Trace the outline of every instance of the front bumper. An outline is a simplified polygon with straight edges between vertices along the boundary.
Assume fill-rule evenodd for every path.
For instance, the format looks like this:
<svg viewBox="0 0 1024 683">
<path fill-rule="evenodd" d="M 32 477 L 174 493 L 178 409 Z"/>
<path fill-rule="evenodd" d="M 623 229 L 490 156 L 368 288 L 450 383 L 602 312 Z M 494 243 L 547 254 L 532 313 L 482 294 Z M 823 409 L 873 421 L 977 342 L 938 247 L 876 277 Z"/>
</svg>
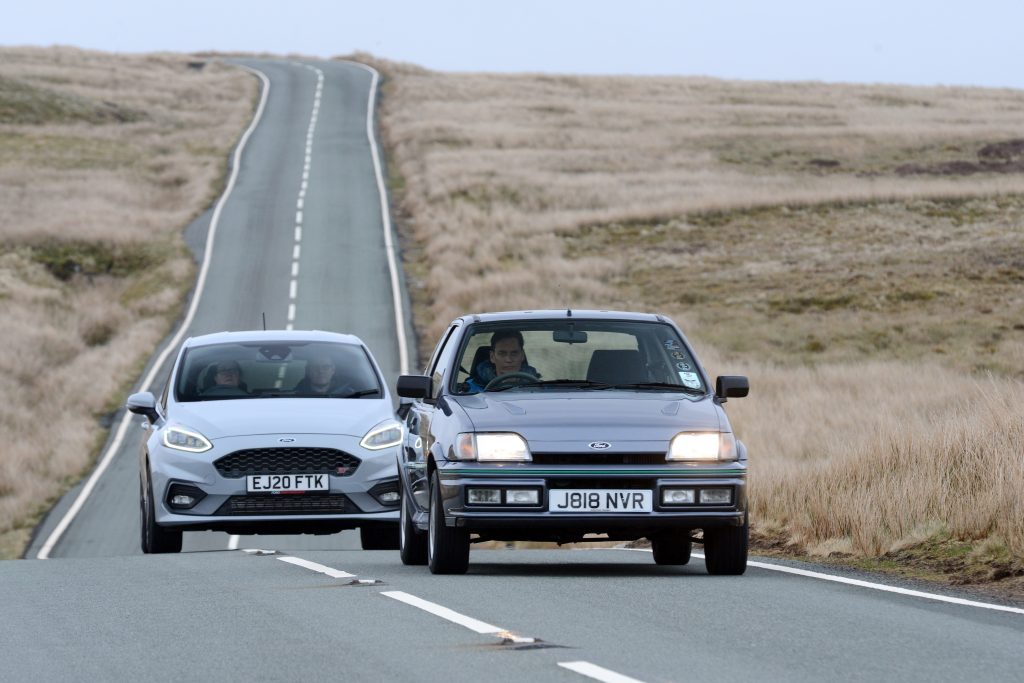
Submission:
<svg viewBox="0 0 1024 683">
<path fill-rule="evenodd" d="M 368 522 L 389 524 L 398 522 L 398 501 L 381 501 L 381 493 L 398 490 L 394 448 L 371 451 L 361 448 L 355 439 L 316 441 L 312 446 L 339 450 L 354 456 L 360 461 L 352 472 L 345 474 L 328 473 L 329 491 L 294 494 L 253 494 L 246 491 L 246 475 L 271 472 L 233 472 L 227 476 L 213 463 L 241 449 L 265 448 L 265 445 L 248 440 L 225 439 L 211 450 L 200 454 L 185 453 L 150 443 L 148 475 L 153 490 L 156 522 L 161 526 L 192 530 L 216 530 L 237 533 L 329 533 L 361 526 Z M 200 490 L 199 501 L 185 510 L 171 504 L 172 495 L 183 488 Z"/>
<path fill-rule="evenodd" d="M 438 467 L 446 525 L 465 528 L 486 537 L 513 540 L 544 540 L 588 534 L 606 534 L 610 538 L 636 538 L 668 532 L 743 525 L 747 509 L 746 488 L 747 467 L 745 461 L 699 465 L 673 464 L 640 467 L 630 466 L 537 466 L 527 463 L 492 465 L 445 462 Z M 644 490 L 652 491 L 652 510 L 648 512 L 549 512 L 549 492 L 555 489 Z M 466 490 L 470 488 L 539 489 L 539 502 L 536 506 L 518 505 L 469 504 Z M 725 489 L 731 491 L 729 504 L 662 505 L 662 492 L 664 488 Z"/>
</svg>

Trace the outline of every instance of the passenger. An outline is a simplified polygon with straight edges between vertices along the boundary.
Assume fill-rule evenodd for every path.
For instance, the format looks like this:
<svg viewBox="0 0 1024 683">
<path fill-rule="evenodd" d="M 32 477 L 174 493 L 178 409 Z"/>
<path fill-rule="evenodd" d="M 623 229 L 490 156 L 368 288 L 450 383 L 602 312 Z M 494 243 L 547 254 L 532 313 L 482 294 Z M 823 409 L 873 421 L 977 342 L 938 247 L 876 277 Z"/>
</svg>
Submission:
<svg viewBox="0 0 1024 683">
<path fill-rule="evenodd" d="M 238 362 L 233 360 L 218 362 L 214 368 L 213 383 L 200 393 L 204 396 L 230 396 L 247 394 L 247 388 L 241 377 L 241 368 Z"/>
<path fill-rule="evenodd" d="M 327 353 L 314 355 L 307 363 L 305 376 L 294 388 L 295 394 L 313 396 L 323 396 L 339 394 L 345 395 L 353 393 L 352 387 L 344 383 L 335 381 L 335 376 L 337 369 L 334 361 Z"/>
<path fill-rule="evenodd" d="M 216 372 L 214 376 L 214 386 L 235 387 L 239 387 L 241 380 L 241 368 L 237 361 L 232 360 L 219 362 L 216 367 Z"/>
<path fill-rule="evenodd" d="M 493 334 L 491 338 L 489 360 L 480 362 L 472 371 L 467 381 L 468 393 L 477 393 L 483 390 L 489 382 L 497 377 L 511 373 L 521 372 L 530 374 L 539 379 L 540 375 L 536 369 L 526 363 L 523 334 L 515 330 L 501 330 Z"/>
</svg>

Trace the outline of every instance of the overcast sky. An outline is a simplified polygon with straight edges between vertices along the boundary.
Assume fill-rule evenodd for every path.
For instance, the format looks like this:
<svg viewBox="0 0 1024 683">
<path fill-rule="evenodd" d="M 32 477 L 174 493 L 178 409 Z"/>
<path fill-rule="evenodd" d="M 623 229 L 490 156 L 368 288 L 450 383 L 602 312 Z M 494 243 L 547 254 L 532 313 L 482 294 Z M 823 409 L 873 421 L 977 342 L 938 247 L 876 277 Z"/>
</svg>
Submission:
<svg viewBox="0 0 1024 683">
<path fill-rule="evenodd" d="M 328 57 L 362 51 L 387 59 L 411 62 L 437 70 L 474 71 L 697 75 L 760 80 L 800 80 L 969 85 L 1024 88 L 1024 0 L 675 0 L 517 0 L 505 2 L 482 0 L 276 0 L 5 0 L 0 19 L 0 45 L 69 45 L 118 52 L 240 50 Z"/>
</svg>

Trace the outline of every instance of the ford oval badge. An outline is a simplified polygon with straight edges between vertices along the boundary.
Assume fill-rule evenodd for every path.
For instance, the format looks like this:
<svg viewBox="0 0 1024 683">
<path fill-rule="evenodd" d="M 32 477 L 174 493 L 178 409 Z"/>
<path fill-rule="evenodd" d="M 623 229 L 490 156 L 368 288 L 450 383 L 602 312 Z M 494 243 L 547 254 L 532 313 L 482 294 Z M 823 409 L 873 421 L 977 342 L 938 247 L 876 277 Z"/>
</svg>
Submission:
<svg viewBox="0 0 1024 683">
<path fill-rule="evenodd" d="M 284 443 L 291 443 L 295 441 L 295 439 L 293 438 L 281 438 L 280 437 L 279 442 Z"/>
<path fill-rule="evenodd" d="M 605 450 L 611 447 L 611 443 L 600 441 L 596 441 L 588 444 L 588 447 L 595 450 Z"/>
</svg>

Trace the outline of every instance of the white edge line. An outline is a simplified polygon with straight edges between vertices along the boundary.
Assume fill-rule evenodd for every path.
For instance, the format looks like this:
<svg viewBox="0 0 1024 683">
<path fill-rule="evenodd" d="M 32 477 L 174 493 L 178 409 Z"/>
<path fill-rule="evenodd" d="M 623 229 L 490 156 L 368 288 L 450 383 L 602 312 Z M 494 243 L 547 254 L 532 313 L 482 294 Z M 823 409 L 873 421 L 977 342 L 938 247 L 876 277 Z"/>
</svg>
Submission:
<svg viewBox="0 0 1024 683">
<path fill-rule="evenodd" d="M 1024 608 L 1020 608 L 976 601 L 892 586 L 802 569 L 756 561 L 748 561 L 748 566 L 850 585 L 876 590 L 960 605 L 1020 614 L 1024 614 Z M 644 548 L 628 548 L 624 550 L 643 552 L 652 552 Z M 693 551 L 692 556 L 704 559 L 704 554 Z"/>
<path fill-rule="evenodd" d="M 210 223 L 203 259 L 190 306 L 175 335 L 162 351 L 139 387 L 139 391 L 147 391 L 169 355 L 176 350 L 193 319 L 204 287 L 211 259 L 213 242 L 222 209 L 234 186 L 239 172 L 241 154 L 251 134 L 261 119 L 270 88 L 269 80 L 262 72 L 243 65 L 238 65 L 260 77 L 263 85 L 261 99 L 252 121 L 235 148 L 232 171 L 228 183 L 215 208 Z M 48 559 L 50 553 L 81 509 L 120 447 L 133 416 L 126 410 L 114 438 L 72 505 L 51 533 L 37 554 L 37 559 Z"/>
<path fill-rule="evenodd" d="M 624 675 L 585 661 L 575 661 L 571 662 L 558 662 L 558 666 L 565 668 L 587 677 L 607 683 L 642 683 L 640 680 Z"/>
<path fill-rule="evenodd" d="M 355 578 L 356 575 L 296 557 L 289 556 L 277 557 L 278 560 L 295 565 L 335 578 Z"/>
<path fill-rule="evenodd" d="M 401 591 L 385 591 L 380 594 L 410 605 L 462 626 L 479 634 L 495 634 L 503 632 L 502 628 L 477 620 L 437 604 Z"/>
<path fill-rule="evenodd" d="M 405 318 L 398 278 L 396 259 L 396 248 L 394 244 L 386 190 L 383 179 L 378 147 L 373 128 L 375 103 L 379 76 L 378 72 L 370 66 L 356 62 L 347 62 L 368 70 L 372 75 L 372 79 L 367 108 L 367 137 L 370 144 L 372 157 L 378 188 L 385 246 L 388 262 L 396 327 L 399 347 L 400 374 L 409 374 L 408 352 L 408 343 L 405 332 Z"/>
</svg>

